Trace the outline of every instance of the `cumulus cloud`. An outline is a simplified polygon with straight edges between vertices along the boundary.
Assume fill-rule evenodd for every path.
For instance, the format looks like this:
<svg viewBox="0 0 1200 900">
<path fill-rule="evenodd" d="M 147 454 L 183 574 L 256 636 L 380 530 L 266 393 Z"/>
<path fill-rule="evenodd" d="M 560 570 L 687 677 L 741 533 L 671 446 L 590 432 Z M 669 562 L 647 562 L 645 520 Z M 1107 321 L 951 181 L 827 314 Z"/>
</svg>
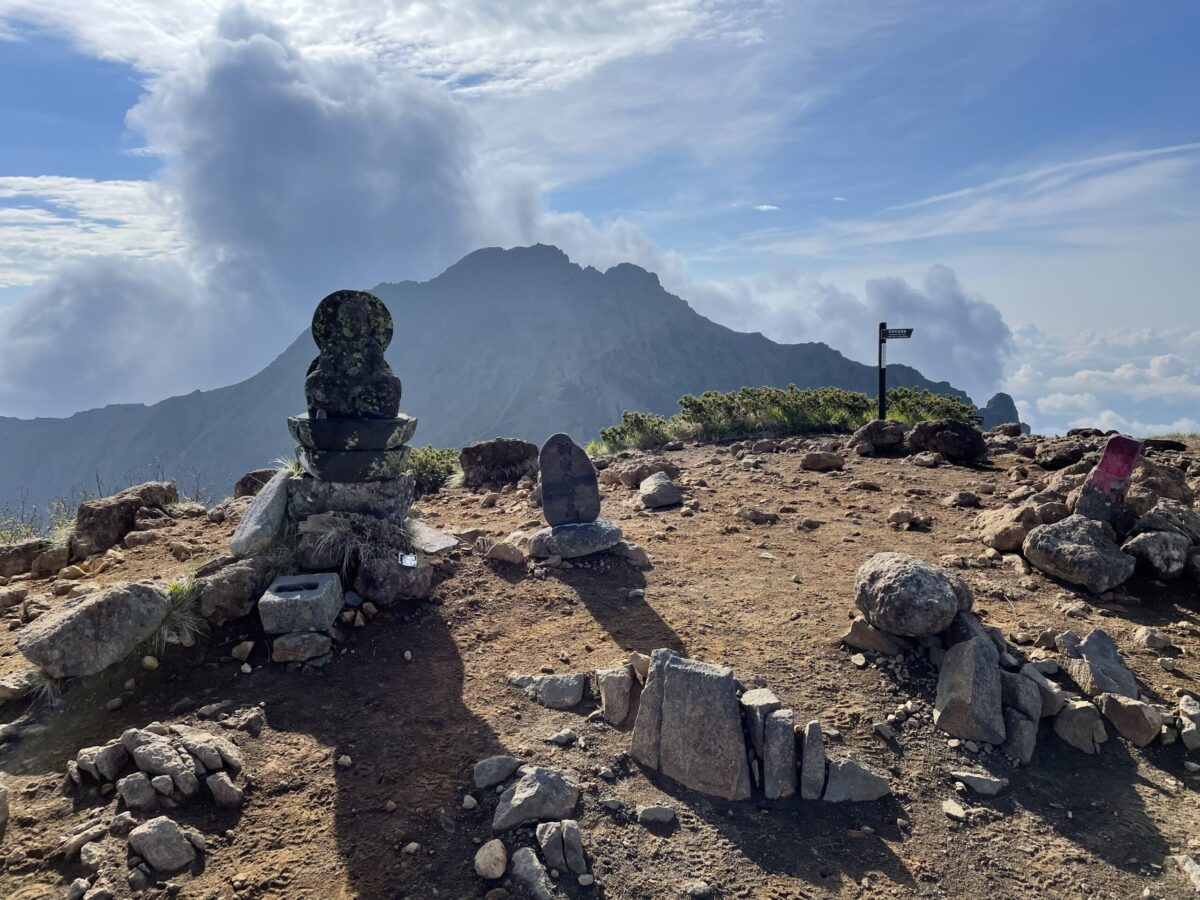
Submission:
<svg viewBox="0 0 1200 900">
<path fill-rule="evenodd" d="M 278 26 L 237 7 L 222 16 L 215 35 L 201 45 L 193 65 L 161 77 L 128 116 L 128 122 L 164 160 L 162 173 L 146 191 L 165 197 L 175 228 L 166 230 L 181 257 L 173 264 L 147 262 L 134 253 L 78 259 L 8 312 L 0 345 L 0 409 L 9 414 L 64 413 L 109 402 L 149 399 L 250 374 L 293 339 L 322 294 L 342 286 L 368 286 L 398 273 L 428 278 L 481 242 L 473 150 L 478 134 L 469 116 L 444 88 L 400 71 L 383 71 L 353 54 L 319 56 L 296 49 Z M 75 205 L 76 210 L 95 217 L 96 187 L 68 181 L 51 183 L 54 203 Z M 133 245 L 162 222 L 129 201 Z M 105 190 L 119 199 L 130 193 L 129 184 L 107 184 Z M 37 188 L 8 181 L 8 191 Z M 139 348 L 135 365 L 122 348 Z M 87 366 L 79 362 L 84 347 L 91 347 Z"/>
</svg>

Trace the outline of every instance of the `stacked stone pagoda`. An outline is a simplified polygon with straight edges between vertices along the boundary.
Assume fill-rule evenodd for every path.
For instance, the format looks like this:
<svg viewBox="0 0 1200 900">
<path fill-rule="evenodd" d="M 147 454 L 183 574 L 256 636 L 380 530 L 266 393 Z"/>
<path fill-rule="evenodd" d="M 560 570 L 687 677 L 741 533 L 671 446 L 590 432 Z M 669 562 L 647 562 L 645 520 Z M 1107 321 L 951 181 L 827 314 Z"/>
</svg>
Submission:
<svg viewBox="0 0 1200 900">
<path fill-rule="evenodd" d="M 382 481 L 399 477 L 406 468 L 409 451 L 407 444 L 416 430 L 417 419 L 399 413 L 402 385 L 383 355 L 393 336 L 393 322 L 388 309 L 378 298 L 366 292 L 341 290 L 324 297 L 314 313 L 311 332 L 320 352 L 309 368 L 305 383 L 307 413 L 289 418 L 289 429 L 297 444 L 297 460 L 310 475 L 323 481 L 354 483 Z"/>
</svg>

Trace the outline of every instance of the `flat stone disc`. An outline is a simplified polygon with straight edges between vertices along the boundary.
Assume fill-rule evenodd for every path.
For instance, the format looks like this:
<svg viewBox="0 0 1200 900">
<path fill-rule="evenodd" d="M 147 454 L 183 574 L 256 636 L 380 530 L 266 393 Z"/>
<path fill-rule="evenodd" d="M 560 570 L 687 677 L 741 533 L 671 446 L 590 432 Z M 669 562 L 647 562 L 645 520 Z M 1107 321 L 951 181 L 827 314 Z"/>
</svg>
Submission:
<svg viewBox="0 0 1200 900">
<path fill-rule="evenodd" d="M 541 449 L 539 460 L 541 476 L 541 498 L 544 517 L 549 525 L 580 524 L 594 521 L 599 516 L 601 503 L 596 471 L 586 453 L 569 436 L 559 433 L 549 438 Z"/>
<path fill-rule="evenodd" d="M 375 450 L 396 449 L 403 446 L 413 437 L 417 424 L 417 418 L 402 415 L 392 419 L 369 419 L 335 418 L 312 419 L 306 413 L 288 418 L 289 430 L 293 437 L 300 445 L 317 450 Z"/>
<path fill-rule="evenodd" d="M 346 450 L 319 450 L 298 446 L 296 450 L 297 458 L 304 469 L 315 478 L 323 481 L 353 483 L 380 481 L 398 478 L 408 466 L 409 447 L 395 449 L 354 451 Z"/>
</svg>

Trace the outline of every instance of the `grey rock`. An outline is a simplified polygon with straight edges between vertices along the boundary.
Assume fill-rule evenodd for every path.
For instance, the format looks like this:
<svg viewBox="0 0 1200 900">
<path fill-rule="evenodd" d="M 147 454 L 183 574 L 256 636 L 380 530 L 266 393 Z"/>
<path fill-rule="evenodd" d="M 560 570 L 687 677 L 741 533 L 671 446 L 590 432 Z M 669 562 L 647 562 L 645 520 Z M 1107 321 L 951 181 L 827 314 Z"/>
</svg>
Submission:
<svg viewBox="0 0 1200 900">
<path fill-rule="evenodd" d="M 428 525 L 419 519 L 409 518 L 405 525 L 412 548 L 415 553 L 432 556 L 441 555 L 457 547 L 460 542 L 456 537 Z"/>
<path fill-rule="evenodd" d="M 1037 743 L 1038 724 L 1036 720 L 1031 721 L 1015 709 L 1005 707 L 1004 714 L 1004 720 L 1006 732 L 1006 738 L 1002 748 L 1007 755 L 1026 766 L 1031 760 Z"/>
<path fill-rule="evenodd" d="M 191 771 L 191 760 L 185 758 L 167 738 L 142 729 L 128 729 L 121 735 L 121 743 L 139 770 L 150 775 L 166 775 L 174 779 L 177 775 Z"/>
<path fill-rule="evenodd" d="M 1055 523 L 1038 526 L 1030 531 L 1023 544 L 1023 551 L 1027 560 L 1039 570 L 1073 584 L 1082 585 L 1097 595 L 1111 590 L 1125 581 L 1132 575 L 1137 561 L 1121 550 L 1102 524 L 1078 515 L 1073 515 Z"/>
<path fill-rule="evenodd" d="M 573 820 L 562 820 L 561 825 L 563 848 L 567 869 L 577 875 L 586 874 L 588 870 L 585 851 L 582 842 L 582 836 L 577 822 Z"/>
<path fill-rule="evenodd" d="M 0 836 L 2 836 L 7 826 L 10 817 L 9 796 L 9 790 L 5 785 L 0 785 Z"/>
<path fill-rule="evenodd" d="M 33 560 L 51 547 L 51 541 L 40 538 L 31 540 L 0 546 L 0 577 L 9 577 L 29 572 L 32 567 Z"/>
<path fill-rule="evenodd" d="M 943 570 L 907 554 L 891 552 L 877 553 L 861 566 L 856 577 L 856 604 L 871 625 L 888 633 L 908 637 L 918 637 L 935 634 L 947 628 L 960 608 L 962 587 L 954 584 Z"/>
<path fill-rule="evenodd" d="M 844 458 L 838 453 L 826 451 L 811 451 L 802 455 L 799 462 L 801 469 L 808 471 L 826 472 L 833 471 L 839 471 L 844 468 L 845 462 Z"/>
<path fill-rule="evenodd" d="M 493 818 L 493 830 L 504 831 L 528 822 L 560 820 L 569 817 L 579 798 L 579 788 L 574 779 L 555 771 L 535 766 L 525 766 L 520 769 L 521 777 L 502 794 Z"/>
<path fill-rule="evenodd" d="M 847 442 L 847 448 L 854 448 L 860 445 L 871 445 L 871 455 L 876 451 L 888 451 L 898 447 L 903 443 L 908 427 L 898 421 L 875 419 L 860 427 Z"/>
<path fill-rule="evenodd" d="M 286 517 L 287 509 L 289 471 L 281 468 L 259 491 L 243 516 L 231 540 L 230 547 L 232 553 L 239 558 L 248 558 L 266 550 L 276 541 Z"/>
<path fill-rule="evenodd" d="M 1002 708 L 1000 674 L 995 646 L 989 641 L 977 637 L 954 645 L 947 653 L 940 669 L 933 723 L 943 730 L 959 738 L 996 744 L 1003 743 L 1005 736 Z"/>
<path fill-rule="evenodd" d="M 750 744 L 757 758 L 763 760 L 765 740 L 764 736 L 766 720 L 774 712 L 780 709 L 782 705 L 777 696 L 767 688 L 757 688 L 745 692 L 739 701 L 745 719 L 746 729 L 750 739 Z"/>
<path fill-rule="evenodd" d="M 536 830 L 536 836 L 547 866 L 552 870 L 566 871 L 567 865 L 563 845 L 563 822 L 550 822 L 537 825 Z"/>
<path fill-rule="evenodd" d="M 498 837 L 483 844 L 476 853 L 474 863 L 476 874 L 487 880 L 495 880 L 503 877 L 507 867 L 507 851 L 503 843 Z"/>
<path fill-rule="evenodd" d="M 319 480 L 311 477 L 293 477 L 288 480 L 287 514 L 290 521 L 300 521 L 312 515 L 332 512 L 346 514 L 357 513 L 391 521 L 398 525 L 406 520 L 415 498 L 415 478 L 408 473 L 386 480 L 355 483 Z"/>
<path fill-rule="evenodd" d="M 176 485 L 168 482 L 148 482 L 122 490 L 114 495 L 81 503 L 76 513 L 74 527 L 70 540 L 70 558 L 78 560 L 93 554 L 104 552 L 117 544 L 134 528 L 140 510 L 144 508 L 160 509 L 179 500 Z M 45 574 L 53 574 L 66 563 L 50 566 L 54 570 Z"/>
<path fill-rule="evenodd" d="M 676 814 L 674 808 L 664 805 L 637 806 L 636 813 L 637 821 L 643 825 L 670 825 L 676 821 Z"/>
<path fill-rule="evenodd" d="M 1054 719 L 1054 731 L 1061 739 L 1085 753 L 1094 754 L 1098 752 L 1099 745 L 1107 740 L 1107 734 L 1098 710 L 1089 702 L 1082 700 L 1072 700 L 1067 702 Z"/>
<path fill-rule="evenodd" d="M 109 782 L 114 780 L 121 769 L 129 759 L 128 754 L 122 743 L 116 742 L 109 745 L 83 748 L 76 754 L 76 762 L 80 769 L 98 781 Z"/>
<path fill-rule="evenodd" d="M 236 808 L 241 806 L 243 798 L 243 790 L 234 784 L 228 773 L 222 771 L 208 776 L 205 782 L 214 800 L 219 806 Z"/>
<path fill-rule="evenodd" d="M 1184 854 L 1178 854 L 1173 857 L 1183 874 L 1188 880 L 1196 894 L 1200 894 L 1200 866 L 1191 856 Z"/>
<path fill-rule="evenodd" d="M 1068 692 L 1050 680 L 1032 664 L 1026 662 L 1020 669 L 1018 674 L 1030 681 L 1037 687 L 1041 697 L 1041 713 L 1043 717 L 1056 715 L 1069 697 Z"/>
<path fill-rule="evenodd" d="M 664 508 L 679 505 L 683 499 L 682 493 L 679 489 L 664 472 L 658 472 L 651 475 L 640 483 L 639 490 L 639 496 L 642 503 L 648 509 Z"/>
<path fill-rule="evenodd" d="M 213 573 L 197 579 L 200 586 L 200 612 L 208 620 L 219 626 L 250 614 L 268 582 L 270 568 L 266 559 L 260 556 L 226 565 Z"/>
<path fill-rule="evenodd" d="M 402 601 L 414 601 L 428 599 L 432 591 L 434 571 L 433 565 L 423 557 L 418 557 L 416 566 L 403 565 L 396 557 L 388 556 L 372 559 L 360 565 L 354 581 L 354 591 L 380 606 L 389 606 Z"/>
<path fill-rule="evenodd" d="M 299 632 L 279 636 L 272 643 L 272 661 L 277 663 L 292 662 L 306 662 L 324 656 L 332 650 L 332 640 L 328 635 L 311 632 Z"/>
<path fill-rule="evenodd" d="M 196 857 L 196 850 L 183 831 L 175 821 L 165 816 L 159 816 L 135 828 L 129 835 L 129 845 L 135 853 L 144 858 L 151 867 L 161 872 L 175 872 L 190 866 Z"/>
<path fill-rule="evenodd" d="M 670 651 L 655 650 L 634 731 L 633 754 L 636 759 L 694 790 L 731 800 L 746 799 L 750 796 L 750 781 L 736 690 L 731 669 L 682 658 Z"/>
<path fill-rule="evenodd" d="M 513 774 L 522 764 L 522 760 L 516 757 L 505 755 L 494 755 L 476 763 L 473 769 L 473 781 L 476 789 L 484 789 L 500 783 Z"/>
<path fill-rule="evenodd" d="M 907 435 L 908 445 L 915 451 L 940 453 L 946 459 L 956 463 L 973 463 L 987 457 L 987 445 L 981 433 L 972 425 L 952 420 L 933 420 L 918 423 Z"/>
<path fill-rule="evenodd" d="M 18 633 L 17 646 L 23 655 L 53 678 L 75 677 L 94 674 L 127 657 L 140 643 L 153 635 L 162 623 L 170 607 L 166 593 L 147 584 L 128 584 L 81 596 L 42 614 Z"/>
<path fill-rule="evenodd" d="M 171 731 L 178 736 L 180 743 L 189 754 L 201 762 L 205 769 L 211 772 L 226 768 L 236 774 L 242 770 L 243 762 L 240 750 L 231 742 L 225 738 L 195 727 L 179 724 L 171 725 Z"/>
<path fill-rule="evenodd" d="M 1172 531 L 1143 532 L 1125 541 L 1120 548 L 1123 552 L 1141 561 L 1153 576 L 1162 579 L 1173 579 L 1183 574 L 1188 558 L 1188 552 L 1192 542 L 1187 535 Z"/>
<path fill-rule="evenodd" d="M 1156 532 L 1172 532 L 1180 534 L 1188 538 L 1190 544 L 1200 544 L 1200 514 L 1191 505 L 1175 500 L 1163 499 L 1158 501 L 1152 509 L 1137 520 L 1131 532 L 1133 535 Z"/>
<path fill-rule="evenodd" d="M 1084 693 L 1092 698 L 1104 693 L 1111 693 L 1135 699 L 1139 693 L 1136 678 L 1121 658 L 1114 642 L 1103 630 L 1095 629 L 1089 633 L 1078 646 L 1079 658 L 1067 658 L 1063 668 Z"/>
<path fill-rule="evenodd" d="M 1140 700 L 1109 693 L 1102 693 L 1096 699 L 1101 712 L 1113 725 L 1119 734 L 1135 746 L 1144 747 L 1153 741 L 1160 733 L 1163 722 L 1161 714 L 1157 708 Z"/>
<path fill-rule="evenodd" d="M 821 798 L 825 786 L 827 761 L 821 728 L 819 721 L 813 720 L 807 723 L 804 730 L 800 782 L 801 798 L 807 800 L 815 800 Z"/>
<path fill-rule="evenodd" d="M 994 776 L 988 773 L 975 772 L 967 770 L 955 770 L 950 773 L 953 778 L 961 782 L 974 792 L 983 796 L 997 796 L 1009 783 L 1008 779 Z"/>
<path fill-rule="evenodd" d="M 620 667 L 596 670 L 597 686 L 601 701 L 601 708 L 604 719 L 611 724 L 619 726 L 628 716 L 634 679 L 632 666 L 625 664 Z"/>
<path fill-rule="evenodd" d="M 510 675 L 508 680 L 510 684 L 522 689 L 529 699 L 545 707 L 555 709 L 568 709 L 578 705 L 582 700 L 587 684 L 587 677 L 583 672 L 534 676 Z"/>
<path fill-rule="evenodd" d="M 545 869 L 532 847 L 521 847 L 512 854 L 510 874 L 513 882 L 532 900 L 552 900 L 556 893 Z"/>
<path fill-rule="evenodd" d="M 601 502 L 596 471 L 587 455 L 568 435 L 559 433 L 550 437 L 542 447 L 539 456 L 542 512 L 550 526 L 593 522 L 600 514 Z"/>
<path fill-rule="evenodd" d="M 1043 703 L 1041 689 L 1030 679 L 1021 674 L 1003 671 L 1000 673 L 1002 700 L 1004 707 L 1014 709 L 1027 719 L 1036 723 L 1042 715 Z"/>
<path fill-rule="evenodd" d="M 854 648 L 894 656 L 901 654 L 911 647 L 911 643 L 902 638 L 891 635 L 874 627 L 862 615 L 853 619 L 848 630 L 839 640 Z"/>
<path fill-rule="evenodd" d="M 460 463 L 463 473 L 463 485 L 468 488 L 475 488 L 488 484 L 515 483 L 525 476 L 538 472 L 539 452 L 537 445 L 518 439 L 501 437 L 468 445 L 460 451 Z"/>
<path fill-rule="evenodd" d="M 538 558 L 557 556 L 563 559 L 571 559 L 610 549 L 622 541 L 621 529 L 609 520 L 599 517 L 593 522 L 563 525 L 539 530 L 531 536 L 530 549 L 531 555 Z"/>
<path fill-rule="evenodd" d="M 828 778 L 822 799 L 829 802 L 864 802 L 876 800 L 892 793 L 888 780 L 871 771 L 853 758 L 829 762 Z"/>
<path fill-rule="evenodd" d="M 274 580 L 259 601 L 258 609 L 264 632 L 268 634 L 286 634 L 305 631 L 326 632 L 334 623 L 343 606 L 343 593 L 340 574 L 323 572 L 310 574 L 282 576 Z"/>
<path fill-rule="evenodd" d="M 797 783 L 795 733 L 795 722 L 792 710 L 784 709 L 772 712 L 766 719 L 764 735 L 764 751 L 762 757 L 764 794 L 768 800 L 784 798 L 795 795 Z"/>
<path fill-rule="evenodd" d="M 149 812 L 158 809 L 159 796 L 151 784 L 150 780 L 143 772 L 137 772 L 118 780 L 117 785 L 117 790 L 128 809 L 138 812 Z"/>
</svg>

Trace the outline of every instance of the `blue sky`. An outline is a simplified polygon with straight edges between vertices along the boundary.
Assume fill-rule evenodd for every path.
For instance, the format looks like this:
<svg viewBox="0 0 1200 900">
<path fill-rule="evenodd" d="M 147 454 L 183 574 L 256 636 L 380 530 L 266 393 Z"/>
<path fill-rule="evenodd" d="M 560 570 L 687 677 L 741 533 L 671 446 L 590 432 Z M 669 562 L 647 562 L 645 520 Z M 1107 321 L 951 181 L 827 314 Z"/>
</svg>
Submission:
<svg viewBox="0 0 1200 900">
<path fill-rule="evenodd" d="M 323 288 L 430 276 L 475 246 L 548 241 L 601 268 L 628 259 L 659 272 L 664 284 L 714 320 L 788 341 L 820 340 L 869 361 L 871 322 L 908 316 L 919 337 L 892 355 L 984 399 L 1008 389 L 1032 424 L 1051 431 L 1086 422 L 1141 431 L 1200 427 L 1200 316 L 1196 293 L 1200 223 L 1199 4 L 1184 2 L 880 2 L 673 0 L 454 0 L 438 5 L 398 2 L 387 13 L 347 3 L 158 4 L 148 0 L 0 0 L 0 316 L 0 414 L 57 415 L 113 401 L 147 401 L 252 374 L 286 344 Z M 189 350 L 75 370 L 70 363 L 100 334 L 115 341 L 140 332 L 186 336 Z M 269 321 L 271 340 L 238 340 Z"/>
</svg>

